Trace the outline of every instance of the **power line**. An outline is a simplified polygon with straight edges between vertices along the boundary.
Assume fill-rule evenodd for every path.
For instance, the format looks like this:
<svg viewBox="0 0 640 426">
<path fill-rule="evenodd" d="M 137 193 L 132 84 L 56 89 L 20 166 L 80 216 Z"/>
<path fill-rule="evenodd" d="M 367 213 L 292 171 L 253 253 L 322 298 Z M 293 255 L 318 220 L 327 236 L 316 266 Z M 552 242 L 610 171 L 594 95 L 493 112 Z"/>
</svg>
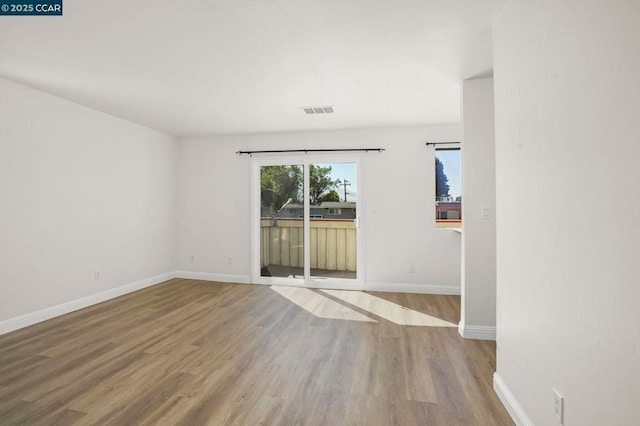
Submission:
<svg viewBox="0 0 640 426">
<path fill-rule="evenodd" d="M 344 201 L 347 202 L 347 186 L 351 186 L 351 182 L 345 179 L 339 184 L 342 185 L 344 188 Z"/>
</svg>

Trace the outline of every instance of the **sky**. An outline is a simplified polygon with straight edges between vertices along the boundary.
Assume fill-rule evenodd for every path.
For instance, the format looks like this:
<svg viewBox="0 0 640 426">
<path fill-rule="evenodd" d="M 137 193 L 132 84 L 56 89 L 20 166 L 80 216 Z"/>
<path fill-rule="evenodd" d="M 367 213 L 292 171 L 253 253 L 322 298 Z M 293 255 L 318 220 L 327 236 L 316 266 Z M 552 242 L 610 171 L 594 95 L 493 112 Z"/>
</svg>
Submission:
<svg viewBox="0 0 640 426">
<path fill-rule="evenodd" d="M 339 179 L 343 182 L 345 179 L 351 183 L 351 185 L 347 187 L 347 201 L 357 201 L 357 169 L 355 163 L 332 163 L 330 164 L 318 164 L 323 167 L 330 166 L 332 167 L 331 176 L 332 179 Z M 344 201 L 344 186 L 340 185 L 336 190 L 340 196 L 340 200 Z"/>
<path fill-rule="evenodd" d="M 460 150 L 440 150 L 436 152 L 436 156 L 442 161 L 444 168 L 444 172 L 448 179 L 448 183 L 450 187 L 449 192 L 450 196 L 455 200 L 456 197 L 461 196 L 461 163 Z"/>
</svg>

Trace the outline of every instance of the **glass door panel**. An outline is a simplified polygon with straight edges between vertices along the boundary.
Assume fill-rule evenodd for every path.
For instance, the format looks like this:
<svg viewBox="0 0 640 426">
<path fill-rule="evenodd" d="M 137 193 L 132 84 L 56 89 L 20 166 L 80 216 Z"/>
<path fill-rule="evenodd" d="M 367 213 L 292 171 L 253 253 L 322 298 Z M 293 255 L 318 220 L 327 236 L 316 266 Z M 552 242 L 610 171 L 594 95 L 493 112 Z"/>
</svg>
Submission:
<svg viewBox="0 0 640 426">
<path fill-rule="evenodd" d="M 304 278 L 305 257 L 304 252 L 304 210 L 303 185 L 304 165 L 272 165 L 274 166 L 260 166 L 260 277 L 269 277 Z"/>
<path fill-rule="evenodd" d="M 310 204 L 309 211 L 310 279 L 357 279 L 357 273 L 357 169 L 355 163 L 322 163 L 324 164 L 309 164 L 309 198 Z"/>
</svg>

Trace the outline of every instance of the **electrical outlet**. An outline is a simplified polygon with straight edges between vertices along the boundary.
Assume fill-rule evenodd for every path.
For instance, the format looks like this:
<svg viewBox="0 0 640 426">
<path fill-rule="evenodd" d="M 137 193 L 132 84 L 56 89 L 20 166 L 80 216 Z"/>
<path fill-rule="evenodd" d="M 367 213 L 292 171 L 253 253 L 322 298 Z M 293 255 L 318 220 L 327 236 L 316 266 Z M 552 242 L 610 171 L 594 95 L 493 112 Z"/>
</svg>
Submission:
<svg viewBox="0 0 640 426">
<path fill-rule="evenodd" d="M 233 260 L 232 257 L 228 257 L 228 265 L 232 265 L 233 264 Z"/>
<path fill-rule="evenodd" d="M 554 387 L 553 391 L 554 395 L 554 413 L 560 425 L 564 425 L 563 424 L 564 398 L 563 397 Z"/>
<path fill-rule="evenodd" d="M 193 254 L 190 258 L 190 262 L 193 263 L 194 263 L 196 258 Z"/>
<path fill-rule="evenodd" d="M 413 264 L 411 264 L 409 270 L 410 273 L 415 273 L 415 265 Z"/>
<path fill-rule="evenodd" d="M 95 280 L 100 280 L 101 276 L 101 274 L 100 270 L 95 270 L 94 277 Z"/>
</svg>

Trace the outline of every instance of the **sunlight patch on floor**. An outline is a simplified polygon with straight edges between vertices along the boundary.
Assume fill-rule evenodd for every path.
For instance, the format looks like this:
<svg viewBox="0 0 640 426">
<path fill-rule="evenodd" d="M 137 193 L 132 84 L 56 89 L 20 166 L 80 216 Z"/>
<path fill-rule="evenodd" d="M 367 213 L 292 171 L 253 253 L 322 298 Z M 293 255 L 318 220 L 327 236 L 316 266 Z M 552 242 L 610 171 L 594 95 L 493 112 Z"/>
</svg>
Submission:
<svg viewBox="0 0 640 426">
<path fill-rule="evenodd" d="M 378 297 L 359 291 L 333 290 L 320 290 L 320 291 L 370 313 L 400 325 L 435 327 L 458 327 L 455 324 L 402 306 Z"/>
<path fill-rule="evenodd" d="M 303 309 L 320 318 L 346 320 L 368 322 L 378 322 L 342 304 L 306 288 L 278 286 L 272 286 L 271 289 Z"/>
</svg>

